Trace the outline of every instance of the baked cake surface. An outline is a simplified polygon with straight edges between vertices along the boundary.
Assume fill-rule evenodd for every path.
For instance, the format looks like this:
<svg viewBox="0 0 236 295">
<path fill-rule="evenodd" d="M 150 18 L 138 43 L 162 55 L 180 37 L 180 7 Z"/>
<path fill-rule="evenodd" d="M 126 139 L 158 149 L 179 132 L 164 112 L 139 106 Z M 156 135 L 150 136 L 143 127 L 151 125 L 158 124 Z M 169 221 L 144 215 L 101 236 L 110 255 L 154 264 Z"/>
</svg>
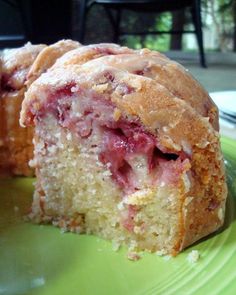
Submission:
<svg viewBox="0 0 236 295">
<path fill-rule="evenodd" d="M 109 44 L 97 45 L 80 47 L 65 54 L 45 73 L 32 83 L 26 94 L 21 113 L 21 124 L 35 127 L 34 143 L 35 147 L 33 164 L 36 170 L 37 181 L 32 208 L 31 218 L 37 222 L 51 222 L 65 230 L 81 233 L 92 233 L 120 244 L 126 244 L 133 250 L 163 251 L 174 256 L 184 248 L 204 236 L 218 229 L 224 221 L 225 203 L 227 192 L 222 155 L 219 142 L 217 109 L 205 91 L 180 65 L 171 61 L 161 54 L 147 50 L 138 51 Z"/>
</svg>

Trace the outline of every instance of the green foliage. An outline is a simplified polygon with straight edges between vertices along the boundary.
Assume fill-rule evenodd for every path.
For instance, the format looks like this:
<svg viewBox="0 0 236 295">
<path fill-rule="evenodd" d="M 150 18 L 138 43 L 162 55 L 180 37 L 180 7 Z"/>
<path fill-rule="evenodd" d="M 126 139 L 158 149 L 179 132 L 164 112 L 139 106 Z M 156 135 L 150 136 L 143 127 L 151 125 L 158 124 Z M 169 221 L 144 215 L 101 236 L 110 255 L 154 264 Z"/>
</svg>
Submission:
<svg viewBox="0 0 236 295">
<path fill-rule="evenodd" d="M 236 21 L 235 9 L 233 9 L 236 0 L 202 0 L 202 4 L 203 26 L 208 26 L 205 20 L 207 19 L 207 15 L 212 18 L 216 29 L 219 41 L 219 45 L 218 46 L 220 50 L 229 50 L 232 46 L 233 35 L 236 27 L 235 21 Z M 156 16 L 155 15 L 141 16 L 141 20 L 139 15 L 135 14 L 128 14 L 123 24 L 127 31 L 136 31 L 141 29 L 148 31 L 153 31 L 157 30 L 162 31 L 167 31 L 171 29 L 172 23 L 172 17 L 171 13 L 163 13 Z M 146 47 L 161 51 L 169 51 L 171 36 L 162 34 L 160 35 L 132 36 L 127 36 L 122 38 L 122 42 L 123 44 L 137 49 L 142 47 Z M 188 13 L 185 18 L 185 22 L 187 26 L 192 22 L 190 13 Z M 185 47 L 183 43 L 183 48 Z"/>
<path fill-rule="evenodd" d="M 216 45 L 220 51 L 221 49 L 222 51 L 232 49 L 234 30 L 236 30 L 236 23 L 235 25 L 236 18 L 234 6 L 236 0 L 203 0 L 203 13 L 211 17 L 212 21 L 210 25 L 206 23 L 204 24 L 210 29 L 213 25 L 217 32 L 218 45 L 217 43 Z M 204 17 L 203 20 L 204 22 Z"/>
<path fill-rule="evenodd" d="M 122 42 L 125 45 L 137 49 L 144 47 L 150 48 L 156 50 L 163 51 L 167 51 L 169 48 L 170 39 L 170 35 L 165 34 L 151 35 L 153 34 L 148 35 L 143 36 L 127 36 L 123 37 Z M 149 21 L 149 27 L 145 21 L 145 25 L 146 26 L 140 25 L 140 21 L 138 15 L 131 15 L 125 23 L 126 27 L 126 31 L 135 31 L 141 26 L 143 31 L 169 31 L 171 28 L 172 22 L 170 13 L 162 13 L 162 14 L 154 16 L 152 22 Z M 148 16 L 148 17 L 150 21 L 150 16 Z M 141 24 L 144 24 L 141 20 Z"/>
<path fill-rule="evenodd" d="M 204 27 L 217 33 L 218 44 L 216 46 L 218 50 L 231 50 L 233 42 L 232 42 L 234 34 L 236 38 L 236 0 L 202 0 L 202 18 Z M 139 13 L 128 11 L 123 11 L 122 18 L 121 31 L 129 32 L 160 31 L 169 31 L 172 26 L 172 13 L 163 13 L 158 15 L 155 13 Z M 95 6 L 91 10 L 89 20 L 87 23 L 87 35 L 86 42 L 88 43 L 105 42 L 110 42 L 113 34 L 113 30 L 103 8 Z M 148 34 L 146 35 L 127 35 L 122 37 L 121 42 L 122 44 L 136 49 L 144 47 L 161 51 L 168 51 L 170 48 L 171 35 L 165 34 L 154 35 Z M 185 13 L 185 27 L 191 29 L 192 29 L 192 21 L 190 13 Z M 207 23 L 210 15 L 212 20 L 211 24 Z M 186 47 L 183 40 L 182 45 L 184 50 Z M 236 49 L 236 39 L 235 41 L 235 51 Z M 97 25 L 99 19 L 99 26 Z"/>
</svg>

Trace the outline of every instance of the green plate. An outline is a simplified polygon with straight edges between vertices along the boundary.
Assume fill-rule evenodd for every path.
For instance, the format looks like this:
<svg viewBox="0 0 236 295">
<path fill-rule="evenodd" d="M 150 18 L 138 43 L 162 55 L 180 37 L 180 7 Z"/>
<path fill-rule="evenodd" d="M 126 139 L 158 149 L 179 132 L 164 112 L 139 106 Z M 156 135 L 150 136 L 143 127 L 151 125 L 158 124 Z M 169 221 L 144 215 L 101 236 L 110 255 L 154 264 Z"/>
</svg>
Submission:
<svg viewBox="0 0 236 295">
<path fill-rule="evenodd" d="M 32 179 L 19 178 L 11 180 L 0 180 L 0 187 L 1 204 L 0 209 L 0 294 L 37 294 L 42 295 L 105 294 L 149 295 L 154 294 L 215 294 L 236 294 L 236 151 L 236 142 L 223 138 L 222 145 L 225 155 L 228 179 L 229 191 L 226 220 L 223 229 L 192 246 L 176 257 L 168 260 L 164 257 L 160 257 L 155 254 L 145 254 L 142 259 L 136 262 L 129 261 L 126 257 L 127 249 L 123 248 L 117 252 L 113 252 L 111 243 L 100 239 L 94 236 L 78 235 L 70 233 L 61 233 L 59 229 L 49 226 L 36 225 L 23 222 L 22 216 L 30 206 L 33 189 Z M 194 249 L 199 251 L 201 258 L 195 263 L 190 263 L 187 258 L 189 253 Z"/>
</svg>

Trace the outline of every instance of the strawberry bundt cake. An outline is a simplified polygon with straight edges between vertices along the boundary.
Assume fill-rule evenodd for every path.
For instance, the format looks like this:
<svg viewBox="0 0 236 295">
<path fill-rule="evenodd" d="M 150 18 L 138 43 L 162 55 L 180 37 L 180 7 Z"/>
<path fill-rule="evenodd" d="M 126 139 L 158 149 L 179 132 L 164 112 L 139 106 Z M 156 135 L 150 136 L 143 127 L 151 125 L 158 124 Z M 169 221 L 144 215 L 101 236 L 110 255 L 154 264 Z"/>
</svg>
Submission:
<svg viewBox="0 0 236 295">
<path fill-rule="evenodd" d="M 183 67 L 160 54 L 146 49 L 137 51 L 111 44 L 99 44 L 88 46 L 82 46 L 70 51 L 57 60 L 47 72 L 40 75 L 30 86 L 24 99 L 20 118 L 22 126 L 34 127 L 34 158 L 32 162 L 36 170 L 37 179 L 32 208 L 31 217 L 36 222 L 50 222 L 66 230 L 81 233 L 91 233 L 120 244 L 125 244 L 134 250 L 161 251 L 175 256 L 182 249 L 219 228 L 224 221 L 225 203 L 227 193 L 223 160 L 219 142 L 217 109 L 208 95 Z"/>
</svg>

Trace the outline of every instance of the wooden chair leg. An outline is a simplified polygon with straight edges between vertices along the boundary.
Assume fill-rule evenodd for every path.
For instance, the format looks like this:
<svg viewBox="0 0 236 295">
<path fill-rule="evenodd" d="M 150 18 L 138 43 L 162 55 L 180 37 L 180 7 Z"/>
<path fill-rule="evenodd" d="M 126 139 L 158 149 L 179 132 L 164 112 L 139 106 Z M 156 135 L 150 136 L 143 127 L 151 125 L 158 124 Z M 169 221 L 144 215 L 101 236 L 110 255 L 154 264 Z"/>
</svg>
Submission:
<svg viewBox="0 0 236 295">
<path fill-rule="evenodd" d="M 205 68 L 207 67 L 205 57 L 203 42 L 202 26 L 201 15 L 200 0 L 194 0 L 194 6 L 191 12 L 192 12 L 193 23 L 194 23 L 197 40 L 199 49 L 200 59 L 201 66 Z"/>
</svg>

